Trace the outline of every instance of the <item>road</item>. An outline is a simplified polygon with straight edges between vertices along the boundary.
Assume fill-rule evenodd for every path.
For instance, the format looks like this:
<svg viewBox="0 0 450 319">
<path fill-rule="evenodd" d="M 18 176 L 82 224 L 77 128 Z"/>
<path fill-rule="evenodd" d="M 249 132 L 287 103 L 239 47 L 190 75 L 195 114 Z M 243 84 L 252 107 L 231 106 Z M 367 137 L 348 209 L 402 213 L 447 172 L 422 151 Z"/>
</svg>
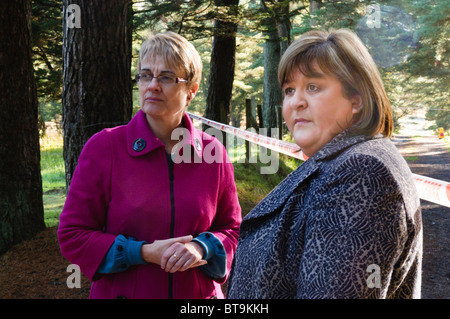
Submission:
<svg viewBox="0 0 450 319">
<path fill-rule="evenodd" d="M 421 199 L 424 236 L 424 248 L 423 263 L 422 286 L 422 299 L 450 299 L 450 208 L 441 206 Z M 392 139 L 402 154 L 406 159 L 413 173 L 445 181 L 450 183 L 450 154 L 448 149 L 442 140 L 437 137 L 437 133 L 426 129 L 429 123 L 419 117 L 406 117 L 401 120 L 403 127 L 399 134 Z"/>
</svg>

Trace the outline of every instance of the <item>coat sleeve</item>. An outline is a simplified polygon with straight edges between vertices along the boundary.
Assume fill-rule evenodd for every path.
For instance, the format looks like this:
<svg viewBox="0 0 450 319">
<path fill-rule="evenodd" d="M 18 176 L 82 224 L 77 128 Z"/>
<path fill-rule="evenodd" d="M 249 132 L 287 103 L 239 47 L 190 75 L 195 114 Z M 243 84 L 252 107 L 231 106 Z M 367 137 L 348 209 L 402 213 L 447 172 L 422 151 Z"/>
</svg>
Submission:
<svg viewBox="0 0 450 319">
<path fill-rule="evenodd" d="M 226 280 L 230 271 L 232 262 L 237 245 L 239 234 L 239 228 L 242 220 L 241 209 L 238 198 L 234 175 L 234 168 L 227 154 L 225 147 L 223 147 L 223 161 L 220 165 L 220 174 L 218 198 L 216 214 L 211 227 L 209 231 L 215 235 L 221 242 L 224 247 L 219 247 L 220 250 L 224 249 L 226 253 L 226 274 L 224 277 L 214 279 L 219 283 L 224 283 Z"/>
<path fill-rule="evenodd" d="M 72 263 L 78 265 L 83 273 L 91 280 L 98 280 L 100 276 L 96 272 L 106 254 L 115 240 L 116 236 L 105 232 L 107 211 L 110 193 L 111 157 L 111 150 L 109 138 L 105 132 L 100 132 L 95 135 L 87 142 L 82 151 L 76 168 L 72 178 L 70 187 L 66 201 L 60 217 L 60 222 L 58 230 L 58 238 L 62 254 Z"/>
<path fill-rule="evenodd" d="M 307 203 L 308 209 L 305 230 L 305 247 L 300 264 L 297 297 L 309 299 L 318 298 L 381 298 L 389 288 L 391 276 L 404 249 L 407 238 L 405 207 L 398 183 L 385 165 L 373 157 L 360 155 L 350 158 L 338 164 L 338 168 L 332 172 L 328 172 L 325 182 L 318 180 L 316 185 L 312 182 L 313 191 Z"/>
</svg>

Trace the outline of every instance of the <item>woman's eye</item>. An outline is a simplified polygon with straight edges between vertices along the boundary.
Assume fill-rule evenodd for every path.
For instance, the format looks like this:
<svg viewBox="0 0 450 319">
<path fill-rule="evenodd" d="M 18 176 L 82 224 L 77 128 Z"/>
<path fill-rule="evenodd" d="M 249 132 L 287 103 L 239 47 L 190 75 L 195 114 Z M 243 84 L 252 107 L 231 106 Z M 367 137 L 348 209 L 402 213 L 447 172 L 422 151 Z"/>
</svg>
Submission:
<svg viewBox="0 0 450 319">
<path fill-rule="evenodd" d="M 315 85 L 313 84 L 308 84 L 307 86 L 307 90 L 313 92 L 314 92 L 318 91 L 319 88 Z"/>
<path fill-rule="evenodd" d="M 289 87 L 284 90 L 285 95 L 289 95 L 294 93 L 294 89 L 293 88 L 289 88 Z"/>
<path fill-rule="evenodd" d="M 162 83 L 171 83 L 175 81 L 176 80 L 172 77 L 168 76 L 159 76 L 159 81 Z"/>
</svg>

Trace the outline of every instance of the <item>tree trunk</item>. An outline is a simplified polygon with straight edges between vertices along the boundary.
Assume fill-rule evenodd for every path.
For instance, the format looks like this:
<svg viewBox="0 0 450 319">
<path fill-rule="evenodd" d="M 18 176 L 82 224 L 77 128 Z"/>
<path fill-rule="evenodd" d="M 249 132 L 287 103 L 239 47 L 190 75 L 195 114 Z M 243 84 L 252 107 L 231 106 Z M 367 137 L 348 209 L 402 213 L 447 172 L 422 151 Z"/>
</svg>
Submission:
<svg viewBox="0 0 450 319">
<path fill-rule="evenodd" d="M 223 123 L 228 124 L 230 120 L 230 116 L 235 65 L 236 39 L 237 26 L 236 23 L 216 19 L 214 23 L 214 34 L 210 66 L 210 74 L 208 82 L 208 92 L 206 104 L 205 117 L 209 119 Z M 223 6 L 238 5 L 240 0 L 216 0 L 215 3 L 218 6 Z M 224 137 L 221 142 L 226 143 L 226 139 Z"/>
<path fill-rule="evenodd" d="M 286 2 L 282 0 L 278 0 L 281 4 L 280 11 L 280 16 L 278 28 L 280 39 L 280 58 L 281 58 L 291 42 L 291 31 L 290 33 L 291 25 L 289 15 L 290 10 L 289 6 L 289 2 Z"/>
<path fill-rule="evenodd" d="M 271 128 L 277 128 L 277 108 L 281 103 L 281 90 L 278 81 L 278 66 L 280 59 L 280 38 L 278 32 L 278 28 L 276 16 L 272 14 L 271 16 L 264 19 L 263 24 L 264 27 L 263 34 L 266 40 L 263 46 L 264 64 L 264 75 L 263 98 L 263 113 L 264 127 L 267 128 L 267 132 L 270 137 L 271 134 Z M 265 8 L 264 0 L 261 3 L 263 8 Z"/>
<path fill-rule="evenodd" d="M 64 141 L 64 156 L 66 171 L 66 191 L 67 191 L 81 151 L 86 141 L 94 134 L 105 128 L 125 124 L 130 120 L 132 113 L 131 45 L 130 34 L 130 0 L 103 0 L 91 1 L 81 0 L 73 1 L 63 0 L 64 11 L 63 20 L 63 52 L 64 64 L 63 87 L 63 119 Z"/>
<path fill-rule="evenodd" d="M 40 155 L 38 121 L 38 106 L 32 59 L 31 36 L 31 9 L 29 0 L 2 1 L 0 15 L 0 41 L 2 48 L 0 55 L 0 147 L 0 255 L 21 241 L 32 238 L 35 234 L 45 229 L 42 195 L 42 182 L 40 170 Z"/>
</svg>

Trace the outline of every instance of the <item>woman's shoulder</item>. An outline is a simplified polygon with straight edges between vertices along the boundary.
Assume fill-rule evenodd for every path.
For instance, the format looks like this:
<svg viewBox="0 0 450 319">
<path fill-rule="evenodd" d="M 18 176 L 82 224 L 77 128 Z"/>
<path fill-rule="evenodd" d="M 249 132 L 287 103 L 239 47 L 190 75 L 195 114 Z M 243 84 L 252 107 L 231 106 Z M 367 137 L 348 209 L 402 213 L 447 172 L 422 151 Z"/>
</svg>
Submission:
<svg viewBox="0 0 450 319">
<path fill-rule="evenodd" d="M 341 154 L 329 163 L 331 169 L 335 174 L 358 175 L 362 176 L 366 179 L 375 179 L 382 182 L 395 185 L 403 194 L 411 194 L 411 196 L 417 197 L 412 173 L 407 163 L 391 140 L 384 138 L 372 139 L 354 145 Z"/>
<path fill-rule="evenodd" d="M 356 144 L 343 153 L 341 158 L 342 160 L 359 159 L 364 159 L 383 166 L 391 170 L 392 170 L 404 173 L 406 172 L 410 174 L 410 170 L 406 162 L 392 141 L 387 138 L 375 138 L 373 139 L 369 139 L 363 142 Z"/>
<path fill-rule="evenodd" d="M 106 128 L 92 135 L 86 142 L 83 148 L 86 150 L 97 151 L 104 151 L 109 148 L 110 148 L 111 144 L 115 139 L 119 139 L 126 136 L 126 125 L 121 125 L 123 126 L 119 126 L 111 128 Z"/>
<path fill-rule="evenodd" d="M 367 170 L 367 173 L 376 173 L 371 171 L 371 167 L 382 167 L 386 169 L 396 176 L 400 174 L 412 174 L 405 160 L 392 142 L 386 138 L 373 138 L 357 143 L 346 149 L 344 151 L 325 163 L 324 166 L 329 166 L 333 169 L 342 169 L 346 167 L 358 170 Z"/>
</svg>

